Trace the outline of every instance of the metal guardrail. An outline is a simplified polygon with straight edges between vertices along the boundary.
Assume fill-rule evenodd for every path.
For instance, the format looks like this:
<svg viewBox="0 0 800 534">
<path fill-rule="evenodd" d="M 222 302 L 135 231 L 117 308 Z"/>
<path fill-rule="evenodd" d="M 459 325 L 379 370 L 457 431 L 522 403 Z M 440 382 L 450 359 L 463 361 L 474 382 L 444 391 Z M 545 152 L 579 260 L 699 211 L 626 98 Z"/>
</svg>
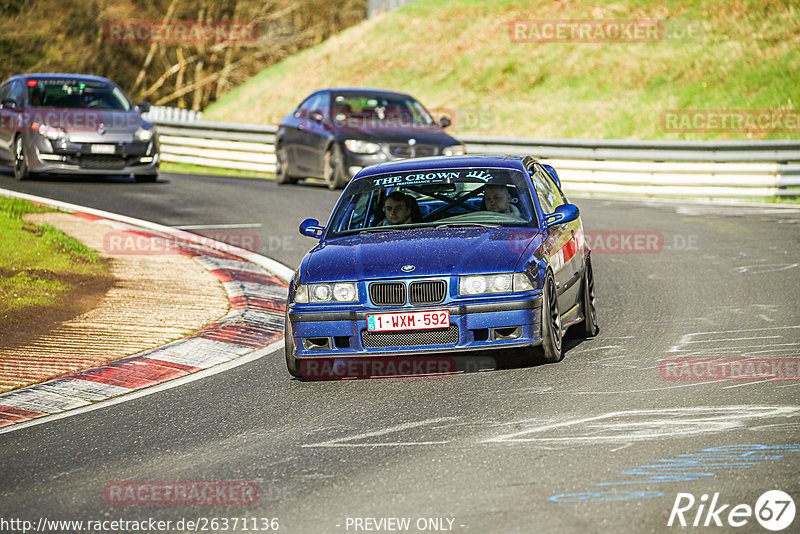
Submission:
<svg viewBox="0 0 800 534">
<path fill-rule="evenodd" d="M 787 189 L 800 186 L 800 140 L 776 141 L 724 141 L 720 142 L 592 140 L 459 136 L 469 154 L 528 154 L 551 164 L 557 169 L 566 193 L 613 194 L 722 197 L 799 195 L 800 189 Z M 199 120 L 190 122 L 170 120 L 157 120 L 162 161 L 229 169 L 270 173 L 275 171 L 274 141 L 278 126 L 252 125 Z"/>
</svg>

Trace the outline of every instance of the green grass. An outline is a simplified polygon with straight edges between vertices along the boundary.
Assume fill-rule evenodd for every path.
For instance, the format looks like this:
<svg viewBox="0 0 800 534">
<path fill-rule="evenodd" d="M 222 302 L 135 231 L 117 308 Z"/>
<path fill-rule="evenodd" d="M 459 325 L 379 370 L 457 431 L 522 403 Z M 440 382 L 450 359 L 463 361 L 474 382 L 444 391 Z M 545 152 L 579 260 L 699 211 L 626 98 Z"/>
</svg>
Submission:
<svg viewBox="0 0 800 534">
<path fill-rule="evenodd" d="M 709 0 L 702 2 L 683 0 L 622 0 L 606 4 L 590 0 L 531 4 L 520 0 L 421 0 L 371 19 L 267 69 L 205 110 L 204 118 L 249 123 L 274 124 L 314 89 L 335 86 L 379 87 L 412 93 L 431 110 L 449 110 L 454 119 L 453 134 L 564 138 L 672 139 L 775 139 L 798 138 L 798 132 L 664 132 L 659 119 L 664 111 L 679 109 L 722 110 L 782 110 L 800 113 L 800 0 Z M 700 21 L 703 34 L 697 38 L 634 43 L 544 42 L 515 42 L 511 35 L 512 22 L 548 19 L 657 19 L 682 28 L 690 21 Z"/>
<path fill-rule="evenodd" d="M 274 173 L 268 173 L 230 169 L 226 169 L 181 163 L 171 163 L 161 162 L 159 168 L 163 172 L 183 174 L 199 174 L 215 176 L 238 177 L 267 179 L 274 180 Z"/>
<path fill-rule="evenodd" d="M 106 264 L 95 251 L 48 225 L 36 225 L 22 219 L 22 214 L 48 211 L 52 211 L 23 200 L 0 197 L 0 320 L 9 321 L 29 313 L 36 313 L 47 307 L 58 305 L 80 285 L 93 278 L 110 276 Z"/>
</svg>

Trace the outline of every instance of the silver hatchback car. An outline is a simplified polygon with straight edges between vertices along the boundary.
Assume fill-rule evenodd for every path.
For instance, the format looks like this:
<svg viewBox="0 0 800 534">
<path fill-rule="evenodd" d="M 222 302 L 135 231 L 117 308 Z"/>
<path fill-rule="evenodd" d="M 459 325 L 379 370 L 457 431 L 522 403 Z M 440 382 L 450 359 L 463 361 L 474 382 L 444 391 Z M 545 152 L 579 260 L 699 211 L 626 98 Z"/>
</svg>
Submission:
<svg viewBox="0 0 800 534">
<path fill-rule="evenodd" d="M 62 174 L 131 175 L 139 182 L 155 182 L 158 176 L 159 156 L 156 134 L 153 124 L 143 119 L 140 114 L 150 109 L 147 104 L 133 105 L 121 89 L 108 79 L 95 76 L 68 74 L 25 74 L 11 77 L 0 86 L 0 161 L 12 165 L 16 179 L 23 180 L 41 173 Z"/>
</svg>

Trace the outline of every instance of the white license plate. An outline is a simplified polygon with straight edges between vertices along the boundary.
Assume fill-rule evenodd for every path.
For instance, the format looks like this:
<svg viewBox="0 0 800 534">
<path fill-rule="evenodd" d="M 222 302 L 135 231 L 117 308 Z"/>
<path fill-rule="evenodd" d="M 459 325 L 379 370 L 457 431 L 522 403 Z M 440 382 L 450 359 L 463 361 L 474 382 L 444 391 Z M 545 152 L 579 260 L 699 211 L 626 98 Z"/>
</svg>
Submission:
<svg viewBox="0 0 800 534">
<path fill-rule="evenodd" d="M 367 314 L 367 323 L 368 331 L 372 332 L 389 331 L 400 331 L 449 328 L 450 324 L 448 310 L 434 310 L 432 311 L 405 312 L 372 314 Z"/>
<path fill-rule="evenodd" d="M 93 154 L 115 154 L 116 150 L 116 146 L 107 144 L 92 144 L 90 147 L 90 152 Z"/>
</svg>

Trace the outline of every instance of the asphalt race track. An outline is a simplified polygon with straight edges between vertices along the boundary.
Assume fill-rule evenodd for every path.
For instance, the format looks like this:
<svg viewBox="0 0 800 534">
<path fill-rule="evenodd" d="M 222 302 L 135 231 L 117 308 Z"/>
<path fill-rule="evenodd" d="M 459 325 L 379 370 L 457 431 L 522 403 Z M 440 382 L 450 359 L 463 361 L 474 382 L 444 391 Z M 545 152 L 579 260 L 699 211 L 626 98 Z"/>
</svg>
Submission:
<svg viewBox="0 0 800 534">
<path fill-rule="evenodd" d="M 209 378 L 102 409 L 0 435 L 0 518 L 27 520 L 160 520 L 176 522 L 207 518 L 228 519 L 229 531 L 254 532 L 252 518 L 278 518 L 281 532 L 352 532 L 404 530 L 389 518 L 409 519 L 407 531 L 500 532 L 667 532 L 680 530 L 678 513 L 667 527 L 674 504 L 688 525 L 723 524 L 710 531 L 766 532 L 754 514 L 782 507 L 758 498 L 768 490 L 786 491 L 800 506 L 800 384 L 797 367 L 800 335 L 800 208 L 744 207 L 574 199 L 581 208 L 585 228 L 591 233 L 601 332 L 595 339 L 570 343 L 563 362 L 544 366 L 515 365 L 513 355 L 497 355 L 498 370 L 460 374 L 442 379 L 305 382 L 289 379 L 282 351 Z M 215 225 L 214 232 L 255 233 L 260 253 L 294 267 L 314 240 L 298 235 L 297 226 L 305 216 L 325 221 L 338 194 L 318 185 L 276 186 L 272 181 L 164 174 L 156 184 L 136 184 L 126 179 L 70 179 L 17 182 L 8 174 L 0 175 L 0 186 L 175 226 Z M 259 486 L 256 503 L 215 505 L 108 505 L 104 490 L 108 484 L 128 481 L 249 481 Z M 737 380 L 699 375 L 706 367 L 695 367 L 692 381 L 671 363 L 676 358 L 705 362 L 713 356 L 719 362 L 765 357 L 780 380 Z M 753 516 L 728 515 L 739 504 L 750 506 Z M 233 527 L 233 518 L 248 518 L 247 530 Z M 712 499 L 725 510 L 709 517 Z M 799 532 L 799 518 L 785 532 Z"/>
</svg>

